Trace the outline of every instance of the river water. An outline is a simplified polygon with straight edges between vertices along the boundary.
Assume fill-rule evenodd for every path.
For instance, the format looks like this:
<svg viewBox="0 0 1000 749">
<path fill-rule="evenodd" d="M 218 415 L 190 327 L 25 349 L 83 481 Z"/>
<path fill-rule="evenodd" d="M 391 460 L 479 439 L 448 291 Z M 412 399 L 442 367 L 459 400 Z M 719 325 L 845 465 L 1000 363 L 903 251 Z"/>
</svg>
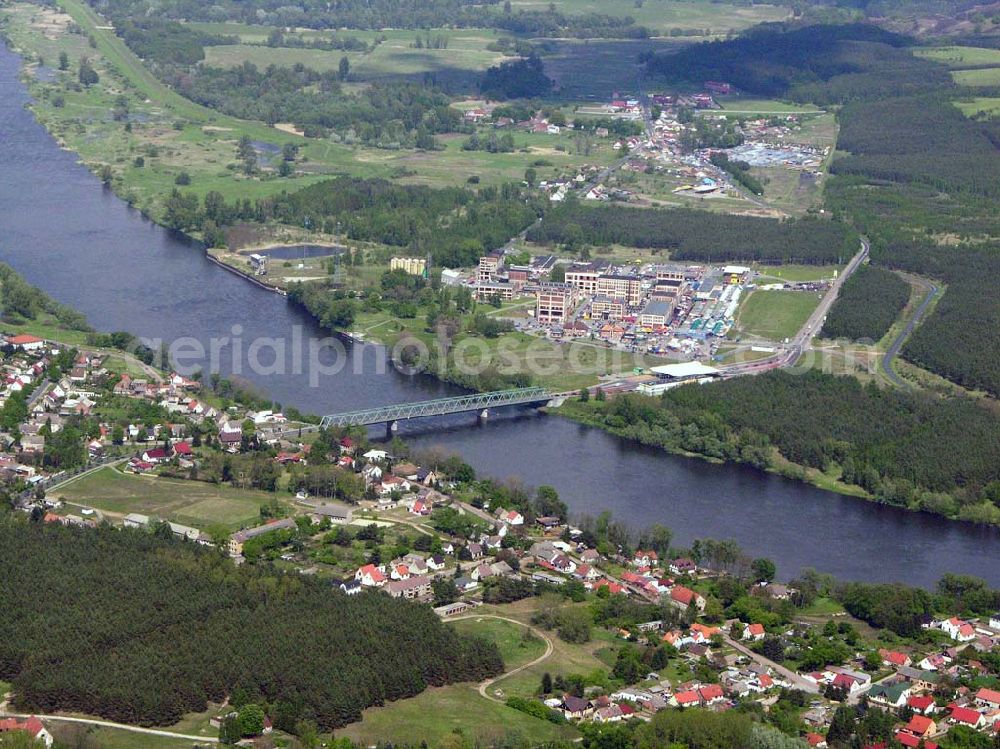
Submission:
<svg viewBox="0 0 1000 749">
<path fill-rule="evenodd" d="M 664 454 L 557 417 L 513 409 L 478 425 L 472 414 L 402 425 L 401 434 L 418 446 L 440 445 L 458 452 L 483 475 L 516 476 L 529 485 L 552 484 L 575 512 L 596 514 L 605 509 L 636 527 L 656 522 L 670 526 L 681 544 L 698 537 L 734 538 L 751 554 L 773 557 L 784 579 L 808 565 L 843 578 L 931 585 L 946 571 L 974 573 L 1000 586 L 1000 532 L 872 504 L 738 466 L 720 466 Z M 210 340 L 230 339 L 220 363 L 224 372 L 232 372 L 232 338 L 248 343 L 259 337 L 287 340 L 323 336 L 323 332 L 282 297 L 255 286 L 206 260 L 201 247 L 148 221 L 110 193 L 69 152 L 61 150 L 24 107 L 29 96 L 18 78 L 19 58 L 0 45 L 0 258 L 55 298 L 83 312 L 98 330 L 123 330 L 168 341 L 189 335 L 208 348 Z M 240 367 L 238 373 L 275 400 L 314 413 L 327 413 L 454 394 L 455 389 L 425 377 L 412 377 L 394 371 L 379 347 L 349 346 L 337 360 L 343 369 L 311 380 L 308 365 L 297 372 L 289 361 L 281 374 L 254 374 Z M 326 349 L 317 353 L 318 360 L 332 366 L 335 354 Z"/>
</svg>

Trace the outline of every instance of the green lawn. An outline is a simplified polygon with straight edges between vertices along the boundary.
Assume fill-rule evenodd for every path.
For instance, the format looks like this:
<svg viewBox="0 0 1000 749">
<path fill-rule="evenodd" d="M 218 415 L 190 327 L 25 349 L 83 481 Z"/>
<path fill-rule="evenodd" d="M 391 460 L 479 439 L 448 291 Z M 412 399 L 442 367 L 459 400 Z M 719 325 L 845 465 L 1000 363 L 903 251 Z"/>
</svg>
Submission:
<svg viewBox="0 0 1000 749">
<path fill-rule="evenodd" d="M 464 619 L 453 622 L 453 626 L 461 633 L 477 635 L 495 643 L 499 647 L 506 671 L 510 670 L 541 656 L 545 650 L 545 644 L 543 640 L 532 633 L 527 627 L 499 619 L 481 618 L 479 619 Z"/>
<path fill-rule="evenodd" d="M 552 655 L 547 659 L 508 678 L 499 680 L 490 686 L 490 690 L 500 689 L 505 696 L 518 696 L 527 698 L 535 696 L 545 672 L 551 675 L 587 674 L 599 669 L 607 672 L 607 666 L 598 654 L 618 642 L 610 632 L 594 627 L 590 641 L 582 644 L 570 644 L 559 639 L 555 632 L 550 633 L 554 648 Z M 482 607 L 481 613 L 491 613 L 527 622 L 542 603 L 539 598 L 533 598 L 506 605 Z M 586 606 L 586 604 L 568 604 L 572 606 Z"/>
<path fill-rule="evenodd" d="M 753 291 L 743 304 L 738 314 L 740 329 L 745 333 L 756 335 L 771 340 L 779 341 L 787 337 L 793 337 L 799 330 L 819 303 L 819 297 L 814 292 L 781 291 Z"/>
<path fill-rule="evenodd" d="M 337 737 L 347 737 L 366 746 L 382 742 L 411 745 L 425 741 L 431 746 L 439 746 L 444 739 L 457 729 L 479 745 L 488 746 L 498 738 L 518 734 L 533 745 L 562 738 L 571 739 L 577 734 L 570 726 L 559 726 L 531 716 L 480 696 L 474 685 L 460 684 L 446 687 L 429 689 L 417 696 L 364 711 L 362 721 L 347 726 L 334 732 Z"/>
<path fill-rule="evenodd" d="M 192 749 L 192 740 L 165 737 L 110 728 L 67 724 L 53 721 L 49 726 L 56 740 L 63 740 L 65 746 L 90 746 L 102 749 Z"/>
<path fill-rule="evenodd" d="M 799 615 L 804 616 L 832 616 L 843 613 L 844 609 L 842 605 L 832 599 L 824 597 L 819 597 L 809 606 L 799 611 Z"/>
<path fill-rule="evenodd" d="M 1000 66 L 1000 49 L 958 46 L 946 46 L 942 47 L 914 48 L 914 54 L 941 62 L 953 68 L 957 68 L 990 65 Z"/>
<path fill-rule="evenodd" d="M 242 526 L 258 524 L 260 505 L 271 501 L 276 495 L 260 491 L 244 490 L 202 482 L 129 475 L 108 466 L 51 492 L 68 502 L 93 507 L 106 512 L 121 515 L 135 512 L 202 528 L 215 524 L 222 525 L 234 530 Z"/>
</svg>

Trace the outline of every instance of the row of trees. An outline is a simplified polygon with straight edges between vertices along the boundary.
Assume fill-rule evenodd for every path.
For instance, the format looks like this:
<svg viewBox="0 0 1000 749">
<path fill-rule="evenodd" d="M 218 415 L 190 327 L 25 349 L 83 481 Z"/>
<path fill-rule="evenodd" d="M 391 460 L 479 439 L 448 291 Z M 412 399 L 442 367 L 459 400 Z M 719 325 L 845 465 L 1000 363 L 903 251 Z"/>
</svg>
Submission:
<svg viewBox="0 0 1000 749">
<path fill-rule="evenodd" d="M 345 28 L 381 30 L 388 28 L 429 29 L 445 27 L 496 28 L 520 35 L 539 37 L 616 38 L 647 38 L 650 32 L 628 16 L 615 16 L 597 13 L 563 14 L 552 5 L 545 9 L 514 10 L 509 1 L 491 0 L 484 3 L 467 0 L 344 0 L 332 5 L 321 0 L 302 0 L 294 5 L 275 0 L 253 0 L 249 2 L 226 0 L 207 6 L 198 0 L 170 0 L 154 4 L 146 0 L 103 0 L 99 6 L 114 19 L 137 18 L 149 15 L 172 19 L 215 22 L 228 21 L 291 28 L 336 29 Z"/>
<path fill-rule="evenodd" d="M 197 712 L 236 693 L 264 706 L 290 730 L 305 717 L 327 729 L 357 720 L 365 707 L 417 694 L 428 686 L 481 678 L 501 672 L 503 665 L 495 645 L 457 634 L 426 607 L 375 594 L 347 597 L 330 590 L 329 584 L 259 568 L 236 568 L 218 552 L 181 542 L 163 540 L 145 531 L 85 530 L 8 521 L 0 526 L 0 564 L 6 571 L 0 583 L 0 678 L 13 681 L 19 709 L 42 712 L 84 712 L 139 725 L 169 725 L 188 712 Z"/>
<path fill-rule="evenodd" d="M 672 259 L 706 261 L 747 260 L 813 263 L 845 262 L 858 251 L 857 235 L 842 223 L 817 219 L 785 220 L 732 215 L 716 215 L 693 209 L 654 210 L 622 206 L 589 207 L 574 201 L 567 202 L 546 214 L 545 221 L 529 229 L 528 239 L 539 242 L 614 244 L 670 250 Z"/>
</svg>

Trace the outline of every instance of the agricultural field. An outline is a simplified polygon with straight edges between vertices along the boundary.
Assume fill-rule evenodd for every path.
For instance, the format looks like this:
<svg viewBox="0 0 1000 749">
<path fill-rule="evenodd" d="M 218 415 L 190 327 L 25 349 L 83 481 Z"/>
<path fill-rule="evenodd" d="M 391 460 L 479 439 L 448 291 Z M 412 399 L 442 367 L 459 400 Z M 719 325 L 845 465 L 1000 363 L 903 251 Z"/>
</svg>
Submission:
<svg viewBox="0 0 1000 749">
<path fill-rule="evenodd" d="M 1000 97 L 977 97 L 967 100 L 961 100 L 954 103 L 967 117 L 980 116 L 994 116 L 1000 113 Z"/>
<path fill-rule="evenodd" d="M 918 56 L 928 58 L 942 63 L 951 68 L 958 69 L 985 66 L 1000 66 L 1000 49 L 958 46 L 915 48 L 913 53 Z"/>
<path fill-rule="evenodd" d="M 369 52 L 313 49 L 289 47 L 272 47 L 255 44 L 224 45 L 207 47 L 205 64 L 215 67 L 236 67 L 248 61 L 263 69 L 272 64 L 287 67 L 300 63 L 319 72 L 337 70 L 341 57 L 347 57 L 350 63 L 350 81 L 371 81 L 396 77 L 420 77 L 425 73 L 477 73 L 505 59 L 501 53 L 488 50 L 486 46 L 498 38 L 491 30 L 449 30 L 422 32 L 385 32 L 388 38 Z M 448 37 L 448 46 L 444 49 L 414 48 L 414 40 L 418 34 L 436 36 L 442 33 Z M 469 82 L 475 85 L 475 75 L 465 75 Z M 346 36 L 357 36 L 356 32 L 347 31 Z"/>
<path fill-rule="evenodd" d="M 123 516 L 129 513 L 139 513 L 201 528 L 216 525 L 233 531 L 259 521 L 259 507 L 274 500 L 275 494 L 253 490 L 244 490 L 202 482 L 130 475 L 110 467 L 106 467 L 53 490 L 51 494 L 70 504 L 92 507 L 110 515 Z"/>
<path fill-rule="evenodd" d="M 741 332 L 771 340 L 779 341 L 795 335 L 818 305 L 820 300 L 817 294 L 809 292 L 787 291 L 761 291 L 757 290 L 748 296 L 738 312 L 738 324 Z"/>
<path fill-rule="evenodd" d="M 957 84 L 964 86 L 977 87 L 988 87 L 1000 85 L 1000 67 L 995 67 L 991 68 L 987 68 L 967 70 L 956 70 L 952 71 L 952 76 Z"/>
<path fill-rule="evenodd" d="M 663 35 L 669 35 L 674 29 L 686 32 L 696 31 L 709 35 L 724 35 L 732 31 L 738 31 L 763 22 L 782 20 L 790 16 L 789 9 L 780 6 L 760 4 L 740 5 L 710 2 L 706 0 L 646 0 L 638 3 L 633 0 L 554 0 L 553 4 L 559 12 L 569 15 L 596 13 L 621 17 L 632 17 L 635 22 Z M 516 10 L 546 10 L 550 4 L 548 0 L 512 0 L 512 7 Z"/>
</svg>

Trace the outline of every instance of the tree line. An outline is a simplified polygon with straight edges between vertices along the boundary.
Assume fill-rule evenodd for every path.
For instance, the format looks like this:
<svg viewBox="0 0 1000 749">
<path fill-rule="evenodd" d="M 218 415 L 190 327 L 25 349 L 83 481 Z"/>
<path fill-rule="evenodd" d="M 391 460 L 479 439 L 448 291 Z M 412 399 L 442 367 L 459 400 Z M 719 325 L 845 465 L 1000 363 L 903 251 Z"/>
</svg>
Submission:
<svg viewBox="0 0 1000 749">
<path fill-rule="evenodd" d="M 113 18 L 152 16 L 183 21 L 221 22 L 225 21 L 290 28 L 333 29 L 428 29 L 446 27 L 477 28 L 495 28 L 514 34 L 537 37 L 615 38 L 642 39 L 649 37 L 649 30 L 635 22 L 632 17 L 595 13 L 567 14 L 558 11 L 554 5 L 544 9 L 513 9 L 510 2 L 459 0 L 342 0 L 333 5 L 321 0 L 305 0 L 292 4 L 277 0 L 223 0 L 208 6 L 198 0 L 169 0 L 155 3 L 148 0 L 90 0 L 91 4 Z"/>
<path fill-rule="evenodd" d="M 546 213 L 545 220 L 528 230 L 528 240 L 544 243 L 585 243 L 599 245 L 621 244 L 630 246 L 669 250 L 672 259 L 710 262 L 732 260 L 813 263 L 844 263 L 858 251 L 858 236 L 843 223 L 812 218 L 782 221 L 777 219 L 710 213 L 694 209 L 659 210 L 615 205 L 591 207 L 572 200 Z"/>
<path fill-rule="evenodd" d="M 83 314 L 54 300 L 40 289 L 28 283 L 11 267 L 5 263 L 0 263 L 0 312 L 5 321 L 15 323 L 36 320 L 40 315 L 50 314 L 64 327 L 71 330 L 84 331 L 92 330 Z"/>
<path fill-rule="evenodd" d="M 45 713 L 59 711 L 82 712 L 138 725 L 167 725 L 237 693 L 267 707 L 278 728 L 292 731 L 300 720 L 311 719 L 326 730 L 359 719 L 363 708 L 416 694 L 428 686 L 486 678 L 504 668 L 497 647 L 480 639 L 462 636 L 441 622 L 428 607 L 375 594 L 346 597 L 325 583 L 260 567 L 237 568 L 219 552 L 183 542 L 161 539 L 147 531 L 54 527 L 11 520 L 0 524 L 0 564 L 5 570 L 0 585 L 0 678 L 13 682 L 18 709 Z"/>
</svg>

